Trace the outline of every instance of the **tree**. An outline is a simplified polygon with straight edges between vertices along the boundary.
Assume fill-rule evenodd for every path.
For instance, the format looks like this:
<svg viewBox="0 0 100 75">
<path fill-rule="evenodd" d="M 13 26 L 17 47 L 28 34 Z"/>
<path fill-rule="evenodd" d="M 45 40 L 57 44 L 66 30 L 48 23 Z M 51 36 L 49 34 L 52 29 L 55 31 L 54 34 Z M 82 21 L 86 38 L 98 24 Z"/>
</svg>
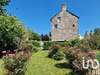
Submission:
<svg viewBox="0 0 100 75">
<path fill-rule="evenodd" d="M 42 33 L 41 37 L 42 41 L 50 41 L 51 39 L 50 35 L 49 34 L 43 35 Z"/>
<path fill-rule="evenodd" d="M 29 40 L 34 40 L 41 41 L 41 36 L 37 34 L 37 33 L 32 30 L 29 30 Z"/>
<path fill-rule="evenodd" d="M 5 6 L 9 4 L 10 1 L 11 3 L 11 0 L 0 0 L 0 15 L 4 15 L 6 13 L 7 9 L 4 9 L 3 6 Z"/>
<path fill-rule="evenodd" d="M 23 42 L 24 41 L 26 40 L 27 36 L 27 29 L 25 28 L 23 23 L 19 21 L 19 19 L 15 16 L 6 16 L 6 17 L 2 15 L 0 15 L 0 48 L 1 52 L 3 50 L 13 50 L 19 47 Z"/>
<path fill-rule="evenodd" d="M 97 27 L 94 31 L 94 35 L 100 36 L 100 29 L 98 28 Z"/>
</svg>

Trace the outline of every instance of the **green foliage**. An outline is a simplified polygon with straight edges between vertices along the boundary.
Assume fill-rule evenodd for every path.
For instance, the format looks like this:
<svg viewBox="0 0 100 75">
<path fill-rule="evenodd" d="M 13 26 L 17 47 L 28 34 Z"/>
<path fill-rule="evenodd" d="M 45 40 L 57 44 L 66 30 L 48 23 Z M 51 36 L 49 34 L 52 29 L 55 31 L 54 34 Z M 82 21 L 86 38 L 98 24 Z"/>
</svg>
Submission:
<svg viewBox="0 0 100 75">
<path fill-rule="evenodd" d="M 40 47 L 40 43 L 36 40 L 28 40 L 24 43 L 31 43 L 36 47 Z"/>
<path fill-rule="evenodd" d="M 76 43 L 81 43 L 81 42 L 80 38 L 76 37 L 78 38 L 75 38 L 71 40 L 72 44 L 73 47 Z"/>
<path fill-rule="evenodd" d="M 37 52 L 41 50 L 40 49 L 39 47 L 34 47 L 33 50 L 33 52 Z"/>
<path fill-rule="evenodd" d="M 56 60 L 60 60 L 64 59 L 64 53 L 60 52 L 58 52 L 52 57 Z"/>
<path fill-rule="evenodd" d="M 100 54 L 98 54 L 100 53 L 96 54 L 96 58 L 99 62 L 100 64 Z"/>
<path fill-rule="evenodd" d="M 7 9 L 4 9 L 3 6 L 5 6 L 9 4 L 10 1 L 11 3 L 11 0 L 0 0 L 0 15 L 4 15 L 6 13 Z"/>
<path fill-rule="evenodd" d="M 96 35 L 91 36 L 88 40 L 87 38 L 87 40 L 92 50 L 93 49 L 100 49 L 100 36 Z"/>
<path fill-rule="evenodd" d="M 94 35 L 100 36 L 98 35 L 100 35 L 100 29 L 98 28 L 97 27 L 94 31 Z"/>
<path fill-rule="evenodd" d="M 28 44 L 26 43 L 22 45 L 19 50 L 21 50 L 27 53 L 27 52 L 31 51 L 29 52 L 33 52 L 33 44 L 29 43 Z"/>
<path fill-rule="evenodd" d="M 58 45 L 59 43 L 61 47 L 69 46 L 72 47 L 72 42 L 70 41 L 66 41 L 68 42 L 59 42 Z"/>
<path fill-rule="evenodd" d="M 51 46 L 54 42 L 52 41 L 44 41 L 43 48 L 45 50 L 49 50 Z"/>
<path fill-rule="evenodd" d="M 82 65 L 83 65 L 83 62 L 82 61 L 84 56 L 84 60 L 87 62 L 88 59 L 92 59 L 92 60 L 96 57 L 96 53 L 89 51 L 91 52 L 86 52 L 84 53 L 80 50 L 82 49 L 76 49 L 73 47 L 66 47 L 65 49 L 66 59 L 70 60 L 69 61 L 70 66 L 74 69 L 75 73 L 80 75 L 81 74 L 86 75 L 86 74 L 88 71 L 88 69 L 84 69 Z M 90 69 L 92 68 L 90 67 L 89 67 Z M 86 62 L 86 64 L 87 64 L 87 63 Z M 94 62 L 94 64 L 95 64 L 95 63 Z"/>
<path fill-rule="evenodd" d="M 59 51 L 60 47 L 58 44 L 53 44 L 52 46 L 51 44 L 51 49 L 48 55 L 48 57 L 52 58 L 55 54 Z"/>
<path fill-rule="evenodd" d="M 18 18 L 15 16 L 11 17 L 13 16 L 5 16 L 7 17 L 3 16 L 0 16 L 0 48 L 1 52 L 3 50 L 13 50 L 19 47 L 20 47 L 20 45 L 24 42 L 22 41 L 26 40 L 27 36 L 27 30 L 24 26 L 24 24 L 20 22 Z"/>
<path fill-rule="evenodd" d="M 90 47 L 88 42 L 86 41 L 82 42 L 84 43 L 78 43 L 74 45 L 76 46 L 73 46 L 77 49 L 81 49 L 82 52 L 87 52 L 91 51 L 91 47 Z"/>
<path fill-rule="evenodd" d="M 52 58 L 56 60 L 62 60 L 64 57 L 64 53 L 60 51 L 60 45 L 56 44 L 53 44 L 51 47 L 51 49 L 48 55 L 48 57 Z"/>
<path fill-rule="evenodd" d="M 29 30 L 29 40 L 34 40 L 41 41 L 41 36 L 37 34 L 37 33 L 32 30 Z"/>
<path fill-rule="evenodd" d="M 66 45 L 71 47 L 72 45 L 71 41 L 66 42 L 62 42 L 50 41 L 45 41 L 43 47 L 44 50 L 49 50 L 51 46 L 51 45 L 55 44 L 59 44 L 61 47 L 65 47 Z"/>
<path fill-rule="evenodd" d="M 25 75 L 25 71 L 27 70 L 27 63 L 29 60 L 29 59 L 33 60 L 29 57 L 31 56 L 31 52 L 27 53 L 26 53 L 23 51 L 18 52 L 15 50 L 13 50 L 17 53 L 13 54 L 6 54 L 6 56 L 3 56 L 3 70 L 6 70 L 5 75 Z"/>
</svg>

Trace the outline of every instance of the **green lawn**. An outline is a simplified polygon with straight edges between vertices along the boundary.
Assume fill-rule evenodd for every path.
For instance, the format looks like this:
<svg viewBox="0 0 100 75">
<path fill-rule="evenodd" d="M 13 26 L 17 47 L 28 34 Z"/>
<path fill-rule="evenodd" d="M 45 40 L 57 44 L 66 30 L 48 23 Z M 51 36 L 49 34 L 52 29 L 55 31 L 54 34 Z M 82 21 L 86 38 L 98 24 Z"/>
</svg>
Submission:
<svg viewBox="0 0 100 75">
<path fill-rule="evenodd" d="M 29 65 L 27 72 L 26 70 L 26 75 L 64 75 L 69 73 L 73 70 L 67 68 L 68 65 L 65 60 L 57 61 L 54 60 L 47 57 L 48 53 L 48 51 L 40 51 L 36 53 L 33 53 L 32 57 L 32 61 L 30 61 L 28 65 Z"/>
</svg>

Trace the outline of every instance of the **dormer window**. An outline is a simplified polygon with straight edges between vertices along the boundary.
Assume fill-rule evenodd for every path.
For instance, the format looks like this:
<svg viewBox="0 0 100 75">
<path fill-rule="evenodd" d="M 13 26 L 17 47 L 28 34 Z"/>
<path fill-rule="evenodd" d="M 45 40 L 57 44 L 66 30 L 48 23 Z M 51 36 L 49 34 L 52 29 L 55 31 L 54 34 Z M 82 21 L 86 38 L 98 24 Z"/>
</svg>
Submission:
<svg viewBox="0 0 100 75">
<path fill-rule="evenodd" d="M 61 18 L 59 16 L 58 18 L 58 22 L 61 22 Z"/>
<path fill-rule="evenodd" d="M 58 27 L 56 23 L 54 26 L 54 29 L 57 29 Z"/>
</svg>

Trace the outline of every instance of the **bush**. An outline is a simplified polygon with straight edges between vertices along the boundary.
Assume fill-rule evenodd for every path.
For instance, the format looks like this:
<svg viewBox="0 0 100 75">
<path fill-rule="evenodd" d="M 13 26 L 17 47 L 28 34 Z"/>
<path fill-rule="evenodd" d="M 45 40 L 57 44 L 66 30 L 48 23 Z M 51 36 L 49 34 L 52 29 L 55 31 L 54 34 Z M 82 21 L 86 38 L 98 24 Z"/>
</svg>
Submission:
<svg viewBox="0 0 100 75">
<path fill-rule="evenodd" d="M 69 42 L 59 42 L 58 45 L 59 43 L 61 47 L 69 46 L 72 47 L 72 45 L 71 41 L 67 41 Z"/>
<path fill-rule="evenodd" d="M 27 33 L 28 33 L 27 29 L 25 28 L 23 22 L 22 24 L 16 16 L 11 17 L 13 16 L 1 16 L 0 14 L 0 52 L 1 54 L 2 50 L 13 50 L 19 48 L 20 46 L 27 37 Z"/>
<path fill-rule="evenodd" d="M 32 30 L 28 30 L 29 32 L 29 40 L 34 40 L 41 41 L 42 40 L 40 35 L 38 34 Z"/>
<path fill-rule="evenodd" d="M 51 47 L 51 49 L 48 55 L 48 57 L 52 58 L 56 60 L 62 60 L 64 57 L 64 53 L 60 51 L 60 45 L 56 44 L 53 44 Z"/>
<path fill-rule="evenodd" d="M 48 57 L 52 58 L 55 54 L 59 51 L 60 47 L 58 44 L 53 44 L 51 47 L 51 49 L 49 53 Z"/>
<path fill-rule="evenodd" d="M 56 60 L 60 60 L 64 59 L 64 53 L 60 52 L 58 52 L 52 57 Z"/>
<path fill-rule="evenodd" d="M 33 44 L 29 43 L 28 44 L 26 43 L 24 44 L 18 49 L 21 50 L 27 53 L 27 52 L 31 51 L 29 52 L 34 52 L 32 51 L 33 49 Z"/>
<path fill-rule="evenodd" d="M 75 44 L 74 48 L 75 47 L 77 49 L 81 49 L 81 51 L 86 53 L 87 52 L 91 51 L 91 49 L 87 41 L 83 42 L 85 43 L 79 43 Z"/>
<path fill-rule="evenodd" d="M 41 49 L 38 47 L 34 47 L 33 50 L 33 52 L 37 52 Z"/>
<path fill-rule="evenodd" d="M 100 49 L 100 36 L 99 36 L 93 35 L 95 36 L 91 36 L 91 38 L 87 39 L 88 42 L 90 47 L 92 48 L 90 49 L 96 49 L 94 50 L 99 49 Z"/>
<path fill-rule="evenodd" d="M 2 69 L 7 72 L 5 72 L 6 74 L 4 75 L 25 75 L 25 71 L 27 70 L 27 62 L 30 60 L 28 59 L 33 60 L 29 57 L 31 56 L 31 52 L 26 53 L 23 51 L 19 51 L 18 53 L 15 49 L 14 51 L 17 53 L 13 54 L 6 54 L 6 56 L 3 56 L 3 65 Z M 6 53 L 6 51 L 1 52 L 4 53 Z"/>
<path fill-rule="evenodd" d="M 28 40 L 24 43 L 31 43 L 36 47 L 40 47 L 40 43 L 38 41 L 34 40 Z"/>
<path fill-rule="evenodd" d="M 99 62 L 100 64 L 100 54 L 98 54 L 100 53 L 96 54 L 96 58 Z"/>
<path fill-rule="evenodd" d="M 76 43 L 81 43 L 81 42 L 80 38 L 75 38 L 71 40 L 72 44 L 73 47 Z"/>
<path fill-rule="evenodd" d="M 66 47 L 65 49 L 66 59 L 70 60 L 69 61 L 69 63 L 72 68 L 72 70 L 73 68 L 76 74 L 78 73 L 80 75 L 81 74 L 86 75 L 86 74 L 88 71 L 88 69 L 84 69 L 82 65 L 83 65 L 83 62 L 82 61 L 84 56 L 84 60 L 87 61 L 89 59 L 93 59 L 91 60 L 95 59 L 96 55 L 96 53 L 92 52 L 91 51 L 86 53 L 82 53 L 80 49 L 76 49 L 72 47 Z M 92 69 L 90 66 L 89 69 Z M 87 65 L 87 62 L 86 63 Z M 94 62 L 94 64 L 95 64 L 95 63 Z"/>
<path fill-rule="evenodd" d="M 49 50 L 51 46 L 52 45 L 56 42 L 52 41 L 45 41 L 43 47 L 44 50 Z"/>
</svg>

